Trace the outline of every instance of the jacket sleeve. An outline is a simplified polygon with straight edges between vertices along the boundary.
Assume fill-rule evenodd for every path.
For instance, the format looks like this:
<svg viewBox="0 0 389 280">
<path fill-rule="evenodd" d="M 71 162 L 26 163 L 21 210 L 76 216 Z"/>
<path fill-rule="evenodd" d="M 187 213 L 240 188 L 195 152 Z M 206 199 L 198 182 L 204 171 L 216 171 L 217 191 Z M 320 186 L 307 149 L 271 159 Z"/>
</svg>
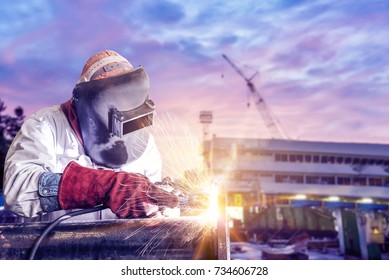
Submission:
<svg viewBox="0 0 389 280">
<path fill-rule="evenodd" d="M 24 122 L 20 130 L 14 139 L 8 151 L 5 162 L 4 175 L 4 187 L 5 207 L 16 214 L 25 217 L 33 217 L 43 212 L 42 209 L 38 192 L 38 185 L 41 174 L 45 172 L 54 172 L 56 163 L 55 138 L 54 131 L 48 119 L 43 116 L 38 114 L 34 114 Z"/>
</svg>

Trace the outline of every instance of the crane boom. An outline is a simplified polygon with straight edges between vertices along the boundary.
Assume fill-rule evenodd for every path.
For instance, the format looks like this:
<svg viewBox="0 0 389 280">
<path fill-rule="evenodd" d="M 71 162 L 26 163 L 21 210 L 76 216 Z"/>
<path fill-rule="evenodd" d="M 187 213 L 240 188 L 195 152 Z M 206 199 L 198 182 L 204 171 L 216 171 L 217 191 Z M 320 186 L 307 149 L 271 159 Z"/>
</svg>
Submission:
<svg viewBox="0 0 389 280">
<path fill-rule="evenodd" d="M 247 84 L 251 93 L 254 102 L 260 114 L 263 121 L 268 129 L 270 133 L 273 138 L 286 138 L 285 136 L 286 134 L 282 132 L 276 123 L 265 102 L 265 101 L 261 95 L 256 89 L 254 85 L 251 80 L 259 73 L 257 72 L 248 79 L 239 68 L 223 53 L 223 58 L 232 66 L 239 75 L 243 77 Z"/>
</svg>

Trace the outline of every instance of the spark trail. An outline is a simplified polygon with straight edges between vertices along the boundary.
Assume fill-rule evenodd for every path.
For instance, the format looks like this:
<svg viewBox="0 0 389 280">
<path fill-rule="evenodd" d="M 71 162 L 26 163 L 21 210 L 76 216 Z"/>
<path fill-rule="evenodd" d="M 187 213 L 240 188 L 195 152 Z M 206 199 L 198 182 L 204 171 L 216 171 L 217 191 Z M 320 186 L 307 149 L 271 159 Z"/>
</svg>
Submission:
<svg viewBox="0 0 389 280">
<path fill-rule="evenodd" d="M 214 208 L 215 202 L 220 182 L 211 175 L 201 154 L 201 140 L 197 136 L 193 134 L 191 128 L 177 116 L 165 112 L 159 113 L 156 117 L 155 125 L 150 128 L 150 132 L 154 135 L 157 146 L 160 150 L 162 161 L 163 178 L 169 178 L 178 183 L 173 185 L 178 192 L 182 193 L 184 197 L 192 198 L 193 215 L 199 214 L 198 209 L 204 209 L 204 205 L 201 205 L 201 198 L 207 196 L 212 200 L 205 202 Z M 198 203 L 196 208 L 196 202 Z"/>
<path fill-rule="evenodd" d="M 142 225 L 131 233 L 128 238 L 136 238 L 140 236 L 148 236 L 147 241 L 139 248 L 137 253 L 141 256 L 159 253 L 154 257 L 169 256 L 174 252 L 174 248 L 200 241 L 203 237 L 215 229 L 217 212 L 217 198 L 218 184 L 208 171 L 205 163 L 200 153 L 201 149 L 201 143 L 197 136 L 193 134 L 189 126 L 183 122 L 177 117 L 166 112 L 156 114 L 153 126 L 146 128 L 154 137 L 162 158 L 162 178 L 167 178 L 171 182 L 175 192 L 185 200 L 185 209 L 181 208 L 181 218 L 145 219 L 146 224 Z M 205 195 L 208 199 L 206 207 L 202 206 L 202 201 L 196 201 L 198 196 L 200 200 Z M 175 244 L 178 242 L 182 244 Z"/>
</svg>

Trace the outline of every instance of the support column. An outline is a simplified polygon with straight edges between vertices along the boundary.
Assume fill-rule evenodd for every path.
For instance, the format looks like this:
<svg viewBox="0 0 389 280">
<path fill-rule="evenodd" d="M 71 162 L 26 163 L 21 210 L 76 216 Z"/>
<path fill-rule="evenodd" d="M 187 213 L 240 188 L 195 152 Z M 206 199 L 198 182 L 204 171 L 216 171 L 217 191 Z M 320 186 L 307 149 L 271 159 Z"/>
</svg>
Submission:
<svg viewBox="0 0 389 280">
<path fill-rule="evenodd" d="M 226 209 L 228 204 L 227 201 L 227 195 L 223 191 L 218 197 L 218 208 L 217 229 L 217 251 L 219 260 L 230 260 L 230 236 L 228 218 Z"/>
<path fill-rule="evenodd" d="M 357 212 L 356 215 L 357 225 L 358 229 L 359 243 L 360 248 L 361 256 L 362 259 L 367 260 L 369 259 L 368 248 L 367 240 L 366 235 L 366 221 L 368 218 L 366 214 L 362 212 Z"/>
<path fill-rule="evenodd" d="M 338 237 L 339 247 L 341 255 L 346 255 L 345 235 L 344 230 L 342 216 L 341 211 L 343 211 L 339 208 L 333 211 L 333 215 L 335 218 L 335 229 L 336 229 L 338 233 Z"/>
</svg>

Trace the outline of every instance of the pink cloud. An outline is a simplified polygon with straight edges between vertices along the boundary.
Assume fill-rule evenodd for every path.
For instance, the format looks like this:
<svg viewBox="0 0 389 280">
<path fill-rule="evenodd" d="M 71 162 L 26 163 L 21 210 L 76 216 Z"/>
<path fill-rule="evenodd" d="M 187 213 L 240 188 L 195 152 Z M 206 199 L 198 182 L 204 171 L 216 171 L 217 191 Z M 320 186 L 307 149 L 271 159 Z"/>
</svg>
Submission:
<svg viewBox="0 0 389 280">
<path fill-rule="evenodd" d="M 246 107 L 248 90 L 244 80 L 222 59 L 221 54 L 225 53 L 238 62 L 249 76 L 257 70 L 261 73 L 253 81 L 276 116 L 292 138 L 341 141 L 389 141 L 389 132 L 384 131 L 384 120 L 388 119 L 388 111 L 384 108 L 388 78 L 385 61 L 389 37 L 387 13 L 362 2 L 361 9 L 349 11 L 347 5 L 327 6 L 325 12 L 316 10 L 313 2 L 302 3 L 299 8 L 306 13 L 296 14 L 297 9 L 279 11 L 273 7 L 257 7 L 253 9 L 240 3 L 220 6 L 213 3 L 212 16 L 208 8 L 200 3 L 191 3 L 190 9 L 183 5 L 164 5 L 171 13 L 166 21 L 156 13 L 146 22 L 142 13 L 145 9 L 141 2 L 124 5 L 121 1 L 103 1 L 101 5 L 90 5 L 84 0 L 75 4 L 61 3 L 50 4 L 45 22 L 41 22 L 21 35 L 10 33 L 9 42 L 1 47 L 0 62 L 0 96 L 11 110 L 18 105 L 24 106 L 27 114 L 40 108 L 60 103 L 70 97 L 72 89 L 84 63 L 92 54 L 103 49 L 114 49 L 130 59 L 134 65 L 142 64 L 149 73 L 151 79 L 152 97 L 156 102 L 159 110 L 176 114 L 200 135 L 202 128 L 197 117 L 201 110 L 213 110 L 215 120 L 210 127 L 210 132 L 222 136 L 269 137 L 256 107 Z M 216 24 L 204 24 L 211 16 Z M 363 7 L 369 8 L 370 15 L 365 13 Z M 267 9 L 274 11 L 270 17 Z M 371 49 L 372 41 L 377 48 Z M 373 35 L 379 30 L 379 37 Z"/>
</svg>

